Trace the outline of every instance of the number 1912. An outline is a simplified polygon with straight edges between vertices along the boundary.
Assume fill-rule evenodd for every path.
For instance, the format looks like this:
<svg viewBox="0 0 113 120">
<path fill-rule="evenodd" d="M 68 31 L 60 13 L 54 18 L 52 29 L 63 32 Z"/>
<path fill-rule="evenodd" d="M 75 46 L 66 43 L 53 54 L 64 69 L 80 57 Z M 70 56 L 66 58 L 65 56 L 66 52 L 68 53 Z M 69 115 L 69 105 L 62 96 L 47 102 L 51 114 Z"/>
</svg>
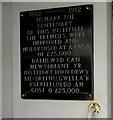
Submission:
<svg viewBox="0 0 113 120">
<path fill-rule="evenodd" d="M 73 13 L 76 12 L 74 13 L 81 12 L 81 7 L 75 7 L 73 8 L 69 8 L 69 13 Z"/>
</svg>

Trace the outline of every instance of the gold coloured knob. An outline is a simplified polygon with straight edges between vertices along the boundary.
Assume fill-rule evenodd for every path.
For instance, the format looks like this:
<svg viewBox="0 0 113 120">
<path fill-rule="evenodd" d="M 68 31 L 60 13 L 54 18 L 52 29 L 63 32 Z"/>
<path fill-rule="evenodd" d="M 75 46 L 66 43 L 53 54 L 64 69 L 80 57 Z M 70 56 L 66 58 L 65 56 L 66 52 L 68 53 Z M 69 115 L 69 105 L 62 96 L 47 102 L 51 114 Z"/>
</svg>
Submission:
<svg viewBox="0 0 113 120">
<path fill-rule="evenodd" d="M 95 103 L 90 103 L 92 104 L 89 104 L 88 108 L 89 112 L 92 108 L 94 108 L 93 115 L 98 114 L 99 114 L 101 109 L 99 104 Z"/>
</svg>

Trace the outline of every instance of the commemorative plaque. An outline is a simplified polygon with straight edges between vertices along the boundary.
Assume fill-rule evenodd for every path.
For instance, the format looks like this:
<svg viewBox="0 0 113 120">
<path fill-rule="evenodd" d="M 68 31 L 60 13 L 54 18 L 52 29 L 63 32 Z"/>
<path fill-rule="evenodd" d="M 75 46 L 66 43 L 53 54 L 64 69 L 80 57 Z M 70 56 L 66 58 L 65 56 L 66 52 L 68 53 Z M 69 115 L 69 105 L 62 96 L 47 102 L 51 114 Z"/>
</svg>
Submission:
<svg viewBox="0 0 113 120">
<path fill-rule="evenodd" d="M 39 10 L 27 11 L 20 12 L 20 39 L 21 75 L 21 98 L 26 99 L 42 99 L 65 100 L 93 100 L 94 98 L 93 82 L 94 82 L 93 51 L 93 5 L 83 5 L 79 6 L 74 6 L 55 8 Z"/>
</svg>

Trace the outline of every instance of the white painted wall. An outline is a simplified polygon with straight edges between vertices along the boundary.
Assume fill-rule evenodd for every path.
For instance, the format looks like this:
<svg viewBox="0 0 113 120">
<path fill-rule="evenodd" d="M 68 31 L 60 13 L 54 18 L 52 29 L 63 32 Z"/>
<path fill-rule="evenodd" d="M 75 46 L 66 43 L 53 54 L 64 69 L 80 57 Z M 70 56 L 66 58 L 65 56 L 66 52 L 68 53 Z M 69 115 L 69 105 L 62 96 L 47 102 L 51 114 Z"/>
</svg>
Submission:
<svg viewBox="0 0 113 120">
<path fill-rule="evenodd" d="M 112 63 L 113 65 L 112 61 L 111 52 L 113 52 L 113 51 L 110 50 L 112 50 L 111 45 L 112 44 L 111 39 L 112 41 L 111 36 L 111 30 L 112 24 L 111 26 L 112 20 L 112 4 L 110 3 L 108 3 L 108 5 L 107 9 L 108 7 L 107 12 L 108 10 L 107 15 L 107 59 L 108 57 L 107 62 L 107 81 L 108 83 L 107 88 L 108 106 L 109 110 L 108 108 L 108 116 L 112 116 L 110 117 L 113 118 L 113 111 L 111 110 L 112 106 L 111 107 L 112 103 L 111 104 L 112 100 L 111 102 L 112 92 L 111 94 L 112 86 L 111 88 L 112 85 L 112 81 L 111 83 L 112 78 L 113 78 L 111 73 L 112 69 Z"/>
<path fill-rule="evenodd" d="M 76 118 L 78 117 L 83 118 L 87 117 L 87 108 L 89 104 L 92 101 L 50 101 L 45 100 L 41 101 L 37 100 L 22 100 L 20 94 L 20 60 L 20 48 L 19 44 L 20 40 L 19 35 L 19 12 L 24 10 L 39 9 L 53 7 L 64 6 L 82 4 L 80 3 L 3 3 L 3 36 L 2 51 L 3 57 L 2 55 L 3 64 L 2 62 L 3 72 L 3 98 L 2 107 L 3 105 L 2 113 L 2 117 L 9 118 L 13 117 L 24 118 L 24 117 L 31 118 L 35 117 L 36 118 L 43 117 L 48 118 L 52 117 L 61 118 L 61 117 L 68 118 Z M 94 77 L 95 85 L 95 92 L 94 90 L 95 98 L 94 102 L 95 101 L 101 105 L 101 109 L 102 109 L 101 113 L 99 117 L 110 117 L 110 107 L 111 109 L 110 100 L 110 82 L 111 72 L 110 70 L 111 66 L 110 61 L 111 63 L 110 55 L 111 49 L 110 47 L 111 41 L 110 25 L 111 27 L 110 20 L 110 11 L 111 7 L 105 3 L 93 3 L 94 5 L 94 62 L 95 72 L 94 70 L 95 78 Z"/>
<path fill-rule="evenodd" d="M 0 1 L 0 120 L 2 117 L 2 3 Z"/>
<path fill-rule="evenodd" d="M 85 3 L 69 3 L 63 2 L 65 3 L 13 3 L 12 6 L 12 10 L 13 14 L 12 18 L 13 22 L 13 69 L 13 114 L 14 118 L 43 118 L 87 118 L 87 108 L 89 104 L 92 101 L 62 101 L 42 100 L 44 101 L 38 100 L 25 100 L 21 99 L 21 95 L 20 82 L 21 81 L 20 76 L 20 44 L 19 19 L 19 12 L 26 10 L 40 9 L 54 7 L 74 5 L 83 4 L 87 4 Z M 94 91 L 95 97 L 94 101 L 95 101 L 100 104 L 101 108 L 101 113 L 99 117 L 103 118 L 107 118 L 111 115 L 107 113 L 110 108 L 108 108 L 109 99 L 108 96 L 110 84 L 108 86 L 108 83 L 110 83 L 110 76 L 109 78 L 110 72 L 110 64 L 110 60 L 108 57 L 108 52 L 110 52 L 110 48 L 109 44 L 111 39 L 107 35 L 110 30 L 106 29 L 108 28 L 107 23 L 109 23 L 108 14 L 108 7 L 106 3 L 93 3 L 94 7 L 94 77 L 94 86 L 95 90 Z"/>
<path fill-rule="evenodd" d="M 12 4 L 10 3 L 2 3 L 2 12 L 3 10 L 2 15 L 2 34 L 3 32 L 2 37 L 3 37 L 2 40 L 2 117 L 5 118 L 12 118 L 13 116 L 13 51 L 12 44 L 13 46 L 12 33 Z"/>
</svg>

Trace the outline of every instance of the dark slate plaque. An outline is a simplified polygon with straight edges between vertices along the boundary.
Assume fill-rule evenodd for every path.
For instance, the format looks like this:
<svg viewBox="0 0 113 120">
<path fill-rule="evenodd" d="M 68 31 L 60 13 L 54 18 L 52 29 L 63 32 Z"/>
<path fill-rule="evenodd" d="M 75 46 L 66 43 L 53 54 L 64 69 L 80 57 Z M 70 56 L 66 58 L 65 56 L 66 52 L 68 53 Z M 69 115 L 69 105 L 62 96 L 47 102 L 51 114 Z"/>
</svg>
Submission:
<svg viewBox="0 0 113 120">
<path fill-rule="evenodd" d="M 40 10 L 30 11 L 25 11 L 20 13 L 20 29 L 21 63 L 21 97 L 24 99 L 41 99 L 74 100 L 94 100 L 93 81 L 94 77 L 93 56 L 93 5 L 82 5 L 80 6 L 74 6 L 57 8 Z"/>
</svg>

